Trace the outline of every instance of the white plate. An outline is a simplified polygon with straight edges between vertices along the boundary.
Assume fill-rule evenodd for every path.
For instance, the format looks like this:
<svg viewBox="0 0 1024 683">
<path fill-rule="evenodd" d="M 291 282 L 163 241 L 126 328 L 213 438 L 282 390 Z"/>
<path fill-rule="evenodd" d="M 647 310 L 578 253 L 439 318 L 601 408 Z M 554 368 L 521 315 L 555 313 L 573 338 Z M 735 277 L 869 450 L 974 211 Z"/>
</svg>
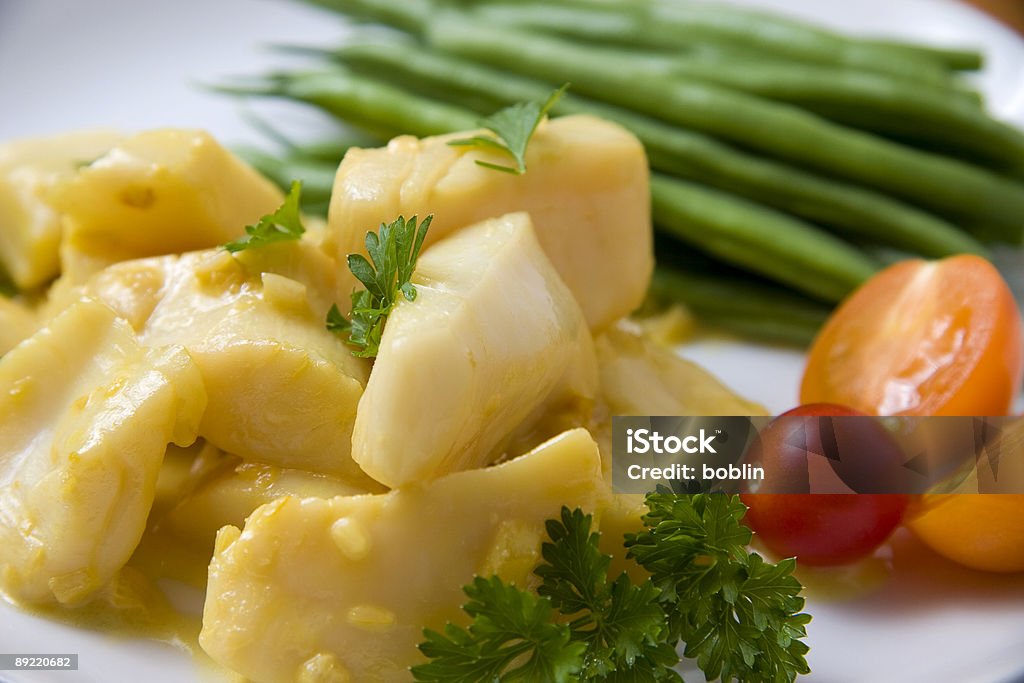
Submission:
<svg viewBox="0 0 1024 683">
<path fill-rule="evenodd" d="M 204 127 L 228 143 L 255 139 L 230 100 L 195 89 L 194 84 L 233 74 L 257 73 L 284 60 L 259 48 L 263 43 L 330 43 L 346 33 L 335 19 L 286 0 L 178 0 L 42 0 L 35 2 L 0 2 L 0 140 L 85 127 L 147 128 L 167 125 Z M 810 630 L 812 676 L 804 680 L 826 683 L 957 681 L 961 683 L 1003 683 L 1024 680 L 1024 578 L 978 574 L 950 565 L 902 535 L 893 546 L 899 578 L 882 582 L 857 597 L 840 599 L 812 593 L 807 608 L 815 615 Z M 995 115 L 1024 126 L 1024 44 L 1013 33 L 974 10 L 947 0 L 746 0 L 854 32 L 909 37 L 939 43 L 983 46 L 990 64 L 979 80 Z M 138 639 L 124 639 L 61 625 L 0 605 L 0 652 L 80 653 L 79 672 L 0 672 L 0 681 L 73 681 L 166 683 L 217 678 L 211 671 L 169 645 Z M 686 347 L 684 354 L 701 362 L 737 390 L 778 412 L 794 405 L 803 358 L 798 352 L 712 339 Z M 260 108 L 288 131 L 323 127 L 320 117 L 281 104 Z"/>
</svg>

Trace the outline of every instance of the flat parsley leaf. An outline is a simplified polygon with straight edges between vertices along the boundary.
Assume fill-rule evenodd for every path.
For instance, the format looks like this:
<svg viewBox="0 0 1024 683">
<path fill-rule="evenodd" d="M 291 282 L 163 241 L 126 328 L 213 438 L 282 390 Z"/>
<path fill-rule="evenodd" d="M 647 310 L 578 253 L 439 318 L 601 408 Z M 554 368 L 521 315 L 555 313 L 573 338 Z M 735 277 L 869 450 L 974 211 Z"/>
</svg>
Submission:
<svg viewBox="0 0 1024 683">
<path fill-rule="evenodd" d="M 235 253 L 246 249 L 260 247 L 275 242 L 299 239 L 305 231 L 301 218 L 300 206 L 301 192 L 301 181 L 293 181 L 289 191 L 282 204 L 275 212 L 264 216 L 254 225 L 245 226 L 246 237 L 228 243 L 223 246 L 227 251 Z"/>
<path fill-rule="evenodd" d="M 481 126 L 492 132 L 495 136 L 478 135 L 467 138 L 454 140 L 447 144 L 454 146 L 473 146 L 494 149 L 507 153 L 514 162 L 514 166 L 506 166 L 480 160 L 475 161 L 478 165 L 495 170 L 520 175 L 526 172 L 525 153 L 530 139 L 543 118 L 562 96 L 569 86 L 566 84 L 553 92 L 544 103 L 535 101 L 518 103 L 501 110 L 481 121 Z"/>
<path fill-rule="evenodd" d="M 400 294 L 410 301 L 416 300 L 417 292 L 411 281 L 414 268 L 433 217 L 428 215 L 418 226 L 416 215 L 408 220 L 401 216 L 390 224 L 382 224 L 377 232 L 367 232 L 365 244 L 370 260 L 360 254 L 350 254 L 347 260 L 349 269 L 365 288 L 352 292 L 350 317 L 346 319 L 335 304 L 328 313 L 325 326 L 332 332 L 348 335 L 347 342 L 357 348 L 352 354 L 358 357 L 375 357 L 378 353 L 385 323 Z"/>
</svg>

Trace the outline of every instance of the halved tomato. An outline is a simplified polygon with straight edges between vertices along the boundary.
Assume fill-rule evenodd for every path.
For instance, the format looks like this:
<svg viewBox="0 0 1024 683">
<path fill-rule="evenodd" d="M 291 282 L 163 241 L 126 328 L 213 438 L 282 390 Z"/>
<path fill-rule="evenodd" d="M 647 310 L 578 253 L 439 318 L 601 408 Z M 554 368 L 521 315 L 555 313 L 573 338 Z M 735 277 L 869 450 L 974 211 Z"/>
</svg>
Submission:
<svg viewBox="0 0 1024 683">
<path fill-rule="evenodd" d="M 1022 366 L 1021 316 L 1010 290 L 996 269 L 981 256 L 963 255 L 936 261 L 911 260 L 898 263 L 879 273 L 854 293 L 836 311 L 814 342 L 801 386 L 801 402 L 836 402 L 876 415 L 1006 415 L 1021 384 Z"/>
</svg>

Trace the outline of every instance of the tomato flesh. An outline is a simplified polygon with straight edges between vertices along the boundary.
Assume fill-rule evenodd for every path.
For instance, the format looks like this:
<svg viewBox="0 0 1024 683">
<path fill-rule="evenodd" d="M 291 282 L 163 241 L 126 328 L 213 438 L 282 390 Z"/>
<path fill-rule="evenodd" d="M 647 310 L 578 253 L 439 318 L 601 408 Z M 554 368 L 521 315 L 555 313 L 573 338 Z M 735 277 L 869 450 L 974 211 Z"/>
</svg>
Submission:
<svg viewBox="0 0 1024 683">
<path fill-rule="evenodd" d="M 1012 293 L 995 268 L 982 257 L 963 255 L 932 262 L 917 260 L 903 261 L 879 273 L 854 293 L 838 309 L 820 333 L 811 350 L 801 387 L 801 400 L 805 403 L 824 402 L 841 403 L 875 415 L 1006 415 L 1019 388 L 1022 374 L 1021 317 Z"/>
</svg>

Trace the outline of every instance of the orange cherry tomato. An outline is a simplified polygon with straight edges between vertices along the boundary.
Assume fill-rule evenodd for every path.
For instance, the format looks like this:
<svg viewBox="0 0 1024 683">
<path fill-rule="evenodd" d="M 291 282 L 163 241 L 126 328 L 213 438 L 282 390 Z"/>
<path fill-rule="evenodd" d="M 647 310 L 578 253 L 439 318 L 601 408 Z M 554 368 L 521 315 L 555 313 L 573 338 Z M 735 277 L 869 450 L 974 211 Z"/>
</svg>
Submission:
<svg viewBox="0 0 1024 683">
<path fill-rule="evenodd" d="M 1021 316 L 1010 290 L 991 263 L 978 256 L 961 255 L 938 261 L 909 260 L 894 265 L 877 274 L 847 299 L 832 316 L 813 344 L 801 386 L 801 403 L 836 402 L 874 415 L 1002 415 L 1008 412 L 1021 383 L 1022 365 Z"/>
<path fill-rule="evenodd" d="M 938 553 L 956 562 L 975 569 L 997 572 L 1024 572 L 1024 495 L 1018 494 L 964 494 L 925 495 L 918 504 L 922 513 L 907 524 L 918 538 Z"/>
<path fill-rule="evenodd" d="M 1010 290 L 993 266 L 980 257 L 964 255 L 935 262 L 905 261 L 882 271 L 854 293 L 835 313 L 813 344 L 801 388 L 801 400 L 840 402 L 874 414 L 943 415 L 1007 415 L 1022 378 L 1022 320 Z M 924 542 L 941 555 L 966 566 L 989 571 L 1024 571 L 1024 495 L 1004 494 L 925 495 L 917 500 L 907 525 Z"/>
</svg>

